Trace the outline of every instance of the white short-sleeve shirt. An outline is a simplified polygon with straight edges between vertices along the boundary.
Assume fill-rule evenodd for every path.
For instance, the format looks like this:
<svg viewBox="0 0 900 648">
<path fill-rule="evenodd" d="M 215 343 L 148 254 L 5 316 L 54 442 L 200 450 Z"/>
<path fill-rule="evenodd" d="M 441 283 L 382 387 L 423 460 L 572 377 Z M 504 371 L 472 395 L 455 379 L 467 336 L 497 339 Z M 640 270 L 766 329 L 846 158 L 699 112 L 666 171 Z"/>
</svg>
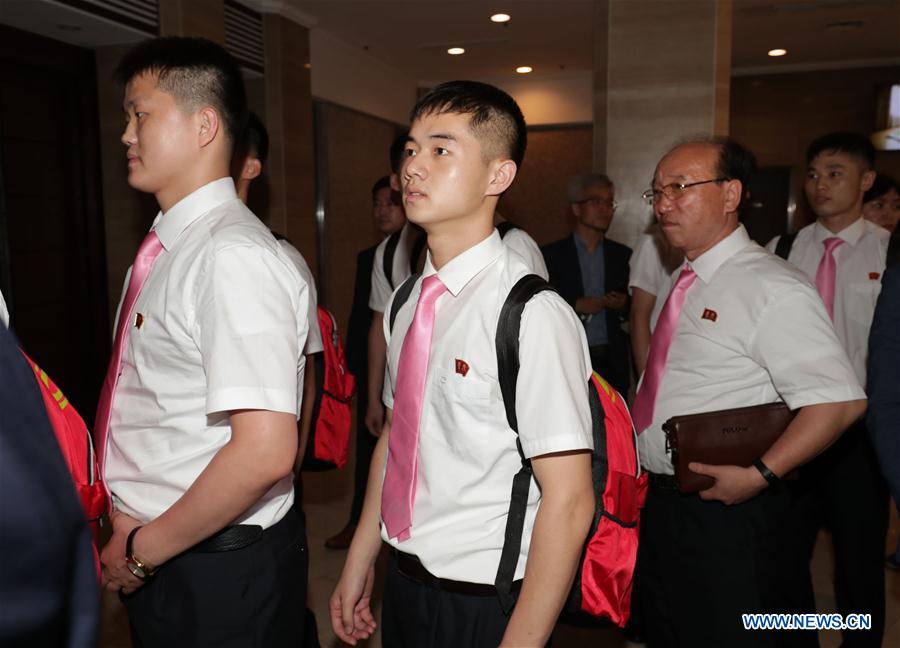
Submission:
<svg viewBox="0 0 900 648">
<path fill-rule="evenodd" d="M 888 231 L 860 217 L 854 223 L 835 235 L 818 222 L 808 225 L 798 232 L 791 249 L 788 260 L 797 267 L 814 283 L 819 264 L 824 254 L 824 239 L 837 235 L 845 241 L 834 252 L 837 267 L 834 309 L 834 330 L 849 356 L 860 382 L 865 385 L 869 334 L 877 300 L 881 287 L 881 277 L 885 268 L 886 254 L 890 236 Z M 774 252 L 779 236 L 767 244 L 767 250 Z"/>
<path fill-rule="evenodd" d="M 514 431 L 508 426 L 498 380 L 495 337 L 500 310 L 516 280 L 533 272 L 519 255 L 506 248 L 496 232 L 447 263 L 437 274 L 448 289 L 436 302 L 436 314 L 419 432 L 418 478 L 410 538 L 402 543 L 382 537 L 399 550 L 417 555 L 430 572 L 443 578 L 479 583 L 493 583 L 500 559 L 513 479 L 521 466 Z M 520 368 L 517 385 L 516 408 L 523 451 L 527 458 L 561 451 L 593 448 L 587 381 L 592 372 L 583 327 L 572 309 L 556 293 L 544 292 L 535 296 L 524 309 L 520 332 Z M 405 334 L 412 320 L 421 287 L 421 278 L 397 315 L 392 336 L 385 318 L 388 353 L 384 397 L 386 407 L 393 408 L 399 358 Z M 523 578 L 540 492 L 532 480 L 516 578 Z M 428 257 L 423 276 L 436 274 Z"/>
<path fill-rule="evenodd" d="M 2 292 L 0 292 L 0 321 L 4 326 L 9 327 L 9 315 L 7 307 L 5 301 L 3 297 Z"/>
<path fill-rule="evenodd" d="M 384 313 L 386 305 L 394 289 L 398 287 L 411 275 L 410 264 L 410 257 L 416 242 L 420 236 L 424 236 L 420 230 L 407 221 L 402 227 L 392 261 L 392 276 L 389 282 L 384 270 L 384 255 L 390 236 L 386 237 L 376 248 L 373 265 L 369 308 L 377 312 Z"/>
<path fill-rule="evenodd" d="M 322 336 L 318 321 L 317 296 L 315 281 L 310 269 L 301 253 L 288 240 L 278 240 L 282 250 L 296 268 L 308 290 L 309 303 L 308 333 L 303 350 L 303 354 L 307 356 L 324 351 Z"/>
<path fill-rule="evenodd" d="M 629 262 L 630 266 L 629 279 L 629 289 L 636 287 L 652 295 L 658 295 L 667 288 L 669 280 L 674 270 L 679 267 L 679 263 L 668 265 L 660 248 L 660 243 L 657 238 L 662 234 L 643 233 L 640 237 Z"/>
<path fill-rule="evenodd" d="M 753 242 L 741 225 L 732 234 L 689 264 L 698 275 L 686 294 L 656 400 L 653 423 L 639 437 L 642 466 L 655 473 L 673 474 L 672 459 L 666 450 L 662 424 L 670 417 L 784 401 L 792 410 L 819 403 L 840 402 L 865 398 L 864 391 L 833 329 L 816 290 L 801 272 Z M 651 321 L 654 327 L 665 300 L 658 297 Z"/>
<path fill-rule="evenodd" d="M 502 237 L 503 244 L 520 255 L 525 261 L 531 272 L 540 276 L 545 280 L 549 280 L 549 275 L 543 255 L 539 247 L 532 237 L 525 230 L 515 227 L 508 230 L 505 236 Z"/>
<path fill-rule="evenodd" d="M 384 271 L 384 255 L 389 237 L 385 238 L 376 249 L 373 267 L 369 307 L 378 312 L 384 313 L 386 304 L 394 289 L 398 288 L 411 274 L 410 263 L 411 254 L 419 237 L 425 235 L 408 222 L 403 226 L 393 258 L 392 269 L 392 285 L 388 280 Z M 539 247 L 529 234 L 520 228 L 511 228 L 502 239 L 504 245 L 517 252 L 525 261 L 531 272 L 539 275 L 547 281 L 549 275 L 544 259 Z"/>
<path fill-rule="evenodd" d="M 128 340 L 123 351 L 121 373 L 113 399 L 104 474 L 117 508 L 144 522 L 157 518 L 183 495 L 231 436 L 228 410 L 253 409 L 299 413 L 304 363 L 303 349 L 308 329 L 309 290 L 270 232 L 236 196 L 231 178 L 222 178 L 196 190 L 154 221 L 154 228 L 164 248 L 159 254 L 136 302 Z M 270 527 L 284 516 L 294 500 L 291 475 L 276 484 L 236 522 Z"/>
</svg>

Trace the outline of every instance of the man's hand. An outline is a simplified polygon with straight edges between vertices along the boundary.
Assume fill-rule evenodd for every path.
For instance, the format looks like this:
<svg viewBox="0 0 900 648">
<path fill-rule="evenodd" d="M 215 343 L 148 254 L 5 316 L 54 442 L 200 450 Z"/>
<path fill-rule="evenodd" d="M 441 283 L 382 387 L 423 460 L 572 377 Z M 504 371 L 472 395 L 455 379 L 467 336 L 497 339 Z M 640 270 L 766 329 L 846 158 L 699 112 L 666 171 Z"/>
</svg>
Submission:
<svg viewBox="0 0 900 648">
<path fill-rule="evenodd" d="M 728 505 L 739 504 L 752 498 L 764 489 L 768 484 L 756 467 L 720 466 L 703 464 L 695 462 L 691 462 L 688 467 L 693 472 L 714 478 L 716 482 L 712 487 L 699 493 L 700 497 L 705 500 L 718 500 Z"/>
<path fill-rule="evenodd" d="M 367 408 L 365 419 L 366 428 L 373 437 L 380 437 L 384 424 L 384 407 L 380 400 L 374 401 L 370 399 Z"/>
<path fill-rule="evenodd" d="M 377 624 L 371 611 L 371 597 L 374 581 L 374 567 L 370 566 L 365 570 L 353 568 L 347 564 L 331 597 L 329 605 L 332 627 L 338 638 L 351 645 L 356 645 L 357 641 L 369 638 L 375 630 Z"/>
<path fill-rule="evenodd" d="M 591 315 L 596 314 L 603 310 L 606 304 L 606 298 L 590 297 L 582 297 L 577 299 L 575 305 L 575 311 L 579 314 Z"/>
<path fill-rule="evenodd" d="M 614 291 L 607 294 L 603 299 L 607 308 L 614 310 L 620 310 L 625 307 L 627 300 L 627 296 L 621 292 Z"/>
<path fill-rule="evenodd" d="M 145 583 L 131 573 L 125 562 L 125 553 L 127 537 L 133 528 L 142 525 L 139 521 L 123 513 L 117 511 L 112 514 L 111 521 L 113 528 L 112 536 L 104 548 L 101 554 L 102 571 L 101 580 L 103 587 L 111 591 L 120 591 L 125 594 L 130 594 Z"/>
</svg>

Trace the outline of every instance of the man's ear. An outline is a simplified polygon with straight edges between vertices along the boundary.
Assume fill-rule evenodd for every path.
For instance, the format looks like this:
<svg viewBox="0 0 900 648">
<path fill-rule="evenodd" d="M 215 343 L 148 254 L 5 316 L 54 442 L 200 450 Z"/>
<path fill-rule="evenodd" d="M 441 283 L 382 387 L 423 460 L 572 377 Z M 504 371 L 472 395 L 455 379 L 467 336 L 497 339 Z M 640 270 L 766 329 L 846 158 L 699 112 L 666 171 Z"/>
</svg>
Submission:
<svg viewBox="0 0 900 648">
<path fill-rule="evenodd" d="M 399 179 L 398 174 L 392 172 L 389 177 L 389 181 L 392 191 L 396 192 L 400 192 L 401 190 L 400 180 Z"/>
<path fill-rule="evenodd" d="M 738 180 L 730 180 L 725 182 L 724 188 L 725 190 L 725 213 L 736 212 L 740 204 L 743 192 L 743 183 Z"/>
<path fill-rule="evenodd" d="M 861 190 L 864 192 L 868 191 L 872 186 L 876 178 L 876 173 L 874 170 L 870 170 L 863 173 L 862 178 Z"/>
<path fill-rule="evenodd" d="M 491 196 L 503 194 L 510 186 L 515 178 L 517 171 L 517 165 L 511 160 L 500 160 L 492 163 L 493 169 L 491 180 L 486 193 Z"/>
<path fill-rule="evenodd" d="M 245 160 L 241 169 L 240 176 L 241 179 L 251 181 L 259 177 L 262 171 L 262 165 L 258 158 L 248 156 Z"/>
<path fill-rule="evenodd" d="M 198 135 L 199 139 L 198 141 L 201 148 L 205 147 L 215 140 L 219 132 L 220 126 L 219 116 L 216 110 L 211 107 L 206 107 L 199 110 L 197 114 L 199 129 Z"/>
</svg>

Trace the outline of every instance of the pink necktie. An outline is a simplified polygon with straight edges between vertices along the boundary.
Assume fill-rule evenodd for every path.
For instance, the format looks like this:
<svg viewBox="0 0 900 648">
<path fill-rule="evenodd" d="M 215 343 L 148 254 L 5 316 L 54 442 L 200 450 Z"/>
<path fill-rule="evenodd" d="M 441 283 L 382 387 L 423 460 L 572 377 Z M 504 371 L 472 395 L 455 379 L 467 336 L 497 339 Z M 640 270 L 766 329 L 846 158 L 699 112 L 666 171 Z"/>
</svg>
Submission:
<svg viewBox="0 0 900 648">
<path fill-rule="evenodd" d="M 656 397 L 665 371 L 668 354 L 687 292 L 696 278 L 694 271 L 685 265 L 664 305 L 653 332 L 645 371 L 631 411 L 636 430 L 639 434 L 649 427 L 653 421 Z"/>
<path fill-rule="evenodd" d="M 825 247 L 825 251 L 818 267 L 815 280 L 817 289 L 824 303 L 829 316 L 833 322 L 834 316 L 834 306 L 836 283 L 836 262 L 833 251 L 845 241 L 839 237 L 830 237 L 822 241 Z"/>
<path fill-rule="evenodd" d="M 140 245 L 132 267 L 128 288 L 121 306 L 109 365 L 102 388 L 94 425 L 94 436 L 98 460 L 102 476 L 105 457 L 106 443 L 113 397 L 120 373 L 122 355 L 131 325 L 135 302 L 155 260 L 163 247 L 155 231 L 151 230 Z"/>
<path fill-rule="evenodd" d="M 413 319 L 402 345 L 397 373 L 397 382 L 386 469 L 383 486 L 381 506 L 382 517 L 390 538 L 396 538 L 401 542 L 409 538 L 416 487 L 417 473 L 419 428 L 435 315 L 435 301 L 448 289 L 435 274 L 424 279 Z"/>
</svg>

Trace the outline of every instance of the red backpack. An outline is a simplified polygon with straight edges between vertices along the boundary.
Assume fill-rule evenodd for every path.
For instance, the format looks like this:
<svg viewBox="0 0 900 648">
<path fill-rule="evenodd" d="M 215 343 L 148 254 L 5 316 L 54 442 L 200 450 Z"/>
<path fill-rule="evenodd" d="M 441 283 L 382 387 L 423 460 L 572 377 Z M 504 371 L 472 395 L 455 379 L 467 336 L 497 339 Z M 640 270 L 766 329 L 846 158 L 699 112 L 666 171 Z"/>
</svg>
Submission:
<svg viewBox="0 0 900 648">
<path fill-rule="evenodd" d="M 94 538 L 95 561 L 99 567 L 97 550 L 100 531 L 99 520 L 108 510 L 108 501 L 107 494 L 100 476 L 91 436 L 82 418 L 66 398 L 63 393 L 42 369 L 22 351 L 23 355 L 33 370 L 41 393 L 46 411 L 66 463 L 72 476 L 77 494 Z"/>
<path fill-rule="evenodd" d="M 587 615 L 606 618 L 623 628 L 629 618 L 633 577 L 638 547 L 640 510 L 646 499 L 647 475 L 642 473 L 638 460 L 637 440 L 630 414 L 623 397 L 595 372 L 588 384 L 594 447 L 592 455 L 592 480 L 595 497 L 595 514 L 582 554 L 580 565 L 563 611 L 568 616 Z M 518 281 L 505 301 L 499 316 L 495 341 L 498 363 L 498 376 L 508 423 L 518 433 L 515 403 L 516 385 L 519 368 L 519 333 L 522 313 L 527 302 L 537 293 L 554 288 L 538 275 L 527 275 Z M 521 445 L 517 444 L 523 466 L 514 478 L 501 558 L 494 583 L 504 610 L 509 613 L 514 603 L 511 589 L 519 556 L 532 473 L 531 462 L 522 455 Z M 389 320 L 391 330 L 400 307 L 408 300 L 418 275 L 413 275 L 399 288 L 393 300 Z"/>
<path fill-rule="evenodd" d="M 315 363 L 316 395 L 309 438 L 302 466 L 306 470 L 325 470 L 343 467 L 347 460 L 351 427 L 351 401 L 355 387 L 355 377 L 348 371 L 344 350 L 334 317 L 327 309 L 318 305 L 318 321 L 322 336 L 324 349 L 320 357 L 316 354 Z"/>
</svg>

